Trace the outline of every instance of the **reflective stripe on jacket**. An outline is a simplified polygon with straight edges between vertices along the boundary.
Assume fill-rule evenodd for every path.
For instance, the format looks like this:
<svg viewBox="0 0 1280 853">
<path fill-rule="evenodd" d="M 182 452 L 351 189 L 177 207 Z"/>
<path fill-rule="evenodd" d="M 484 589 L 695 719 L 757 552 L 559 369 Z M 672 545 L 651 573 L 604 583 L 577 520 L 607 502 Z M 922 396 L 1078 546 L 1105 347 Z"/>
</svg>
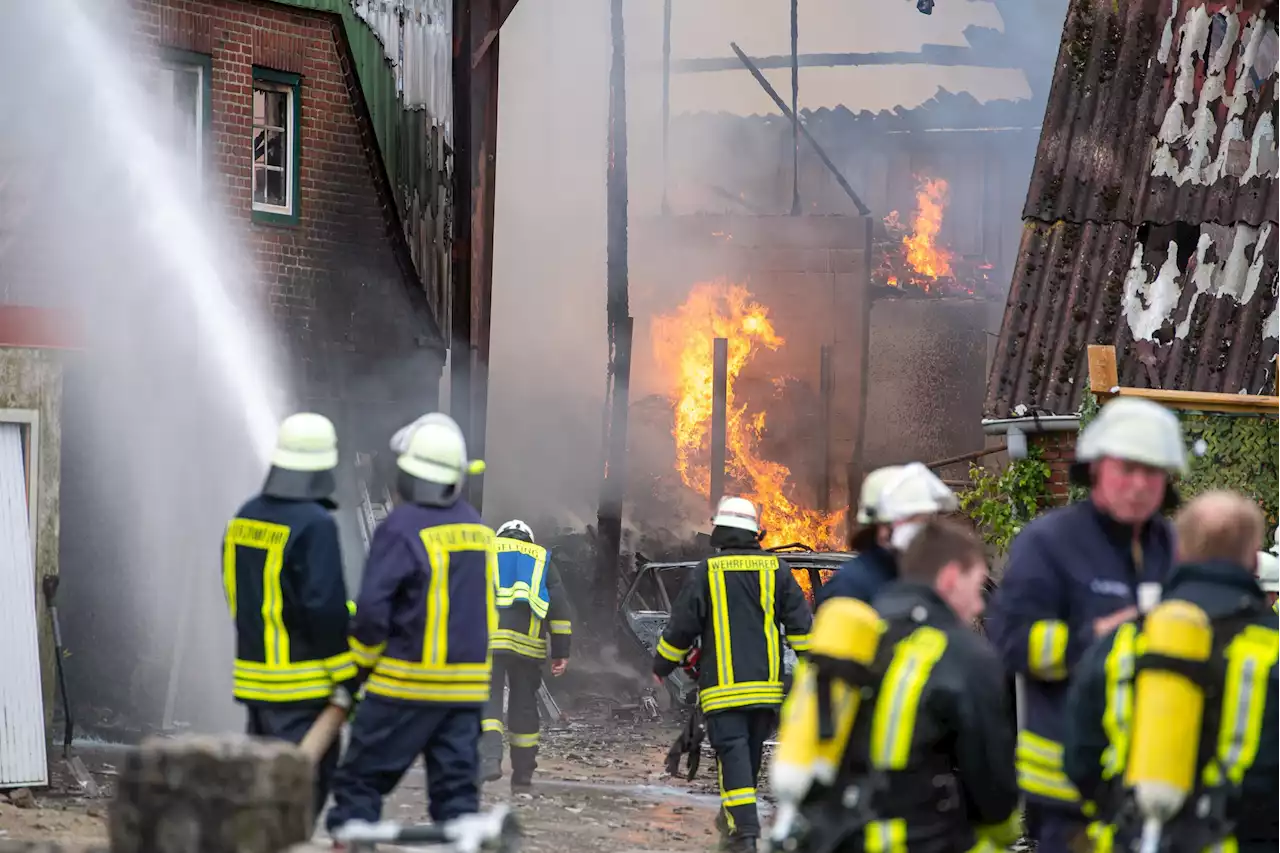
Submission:
<svg viewBox="0 0 1280 853">
<path fill-rule="evenodd" d="M 540 660 L 548 657 L 548 644 L 552 659 L 569 658 L 572 629 L 572 618 L 567 594 L 548 550 L 534 544 L 502 536 L 497 540 L 498 560 L 498 627 L 490 639 L 491 649 L 496 653 L 507 653 Z"/>
<path fill-rule="evenodd" d="M 233 697 L 244 703 L 324 703 L 337 684 L 356 677 L 356 669 L 346 643 L 348 616 L 336 523 L 326 509 L 316 502 L 294 501 L 258 496 L 244 505 L 227 527 L 223 542 L 222 576 L 224 592 L 236 632 Z"/>
<path fill-rule="evenodd" d="M 1022 725 L 1017 744 L 1017 763 L 1021 787 L 1027 800 L 1075 813 L 1089 810 L 1063 771 L 1064 708 L 1069 674 L 1094 640 L 1093 621 L 1135 604 L 1138 584 L 1164 581 L 1172 563 L 1172 531 L 1167 521 L 1157 516 L 1143 528 L 1139 547 L 1134 547 L 1133 528 L 1116 524 L 1087 500 L 1047 512 L 1026 526 L 1012 544 L 1005 572 L 993 597 L 985 627 L 1008 669 L 1019 676 Z"/>
<path fill-rule="evenodd" d="M 488 700 L 490 675 L 489 634 L 498 627 L 495 604 L 497 557 L 494 535 L 471 506 L 461 501 L 446 509 L 407 504 L 397 506 L 375 531 L 352 625 L 350 645 L 358 665 L 372 671 L 366 683 L 368 693 L 399 701 L 464 706 L 481 705 Z"/>
<path fill-rule="evenodd" d="M 740 707 L 780 705 L 783 699 L 781 633 L 799 655 L 807 652 L 812 615 L 803 593 L 787 565 L 770 553 L 732 549 L 699 564 L 685 583 L 673 607 L 671 618 L 659 641 L 653 671 L 663 677 L 673 671 L 697 639 L 701 638 L 700 677 L 700 703 L 705 714 Z"/>
</svg>

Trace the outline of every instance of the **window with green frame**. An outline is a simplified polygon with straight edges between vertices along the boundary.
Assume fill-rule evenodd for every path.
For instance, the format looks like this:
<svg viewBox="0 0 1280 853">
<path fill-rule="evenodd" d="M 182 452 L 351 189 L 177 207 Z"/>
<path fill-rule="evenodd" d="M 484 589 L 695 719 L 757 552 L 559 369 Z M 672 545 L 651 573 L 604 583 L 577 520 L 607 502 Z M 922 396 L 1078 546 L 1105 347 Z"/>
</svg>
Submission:
<svg viewBox="0 0 1280 853">
<path fill-rule="evenodd" d="M 256 67 L 253 71 L 252 147 L 251 186 L 254 221 L 277 224 L 293 224 L 299 221 L 300 201 L 299 185 L 300 151 L 300 78 L 294 74 Z"/>
<path fill-rule="evenodd" d="M 211 56 L 178 49 L 164 49 L 161 54 L 161 61 L 155 77 L 156 90 L 161 102 L 172 106 L 169 140 L 184 170 L 188 171 L 197 188 L 201 185 L 207 156 L 211 124 L 211 87 L 212 65 Z"/>
</svg>

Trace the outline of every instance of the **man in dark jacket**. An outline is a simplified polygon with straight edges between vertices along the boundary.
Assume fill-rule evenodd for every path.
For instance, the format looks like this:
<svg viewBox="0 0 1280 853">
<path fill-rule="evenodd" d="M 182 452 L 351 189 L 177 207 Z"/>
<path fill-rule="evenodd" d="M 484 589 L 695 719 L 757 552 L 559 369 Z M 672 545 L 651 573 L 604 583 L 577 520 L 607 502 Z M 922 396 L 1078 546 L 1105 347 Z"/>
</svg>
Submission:
<svg viewBox="0 0 1280 853">
<path fill-rule="evenodd" d="M 1186 674 L 1199 678 L 1205 699 L 1193 786 L 1182 807 L 1162 829 L 1162 853 L 1200 853 L 1205 850 L 1237 850 L 1241 853 L 1270 853 L 1280 845 L 1276 804 L 1280 796 L 1280 741 L 1277 734 L 1277 656 L 1280 646 L 1276 617 L 1256 579 L 1253 564 L 1263 541 L 1264 519 L 1254 502 L 1233 493 L 1217 492 L 1200 495 L 1180 513 L 1176 523 L 1179 563 L 1164 585 L 1163 600 L 1190 602 L 1202 610 L 1214 632 L 1208 668 L 1200 673 L 1187 669 Z M 1097 805 L 1096 823 L 1090 829 L 1097 853 L 1130 850 L 1142 833 L 1143 817 L 1125 780 L 1134 727 L 1135 669 L 1141 669 L 1142 627 L 1128 622 L 1096 643 L 1082 660 L 1072 680 L 1064 758 L 1065 772 L 1084 797 Z"/>
<path fill-rule="evenodd" d="M 1084 840 L 1088 805 L 1063 771 L 1063 743 L 1068 677 L 1091 644 L 1158 598 L 1160 586 L 1172 567 L 1173 531 L 1159 512 L 1175 498 L 1170 478 L 1186 469 L 1186 456 L 1179 422 L 1173 413 L 1148 400 L 1122 397 L 1107 403 L 1080 436 L 1071 477 L 1091 487 L 1089 500 L 1050 511 L 1029 523 L 1013 541 L 1005 572 L 993 597 L 985 628 L 1009 670 L 1017 674 L 1019 730 L 1017 753 L 1019 780 L 1025 797 L 1027 828 L 1040 853 L 1066 853 Z"/>
<path fill-rule="evenodd" d="M 815 595 L 816 607 L 834 597 L 853 598 L 870 603 L 883 587 L 897 578 L 896 554 L 899 550 L 893 543 L 894 531 L 900 529 L 909 536 L 911 526 L 936 515 L 954 511 L 958 505 L 954 493 L 925 466 L 915 463 L 907 466 L 891 466 L 873 471 L 863 483 L 857 520 L 862 526 L 853 538 L 852 545 L 859 555 L 841 566 Z"/>
<path fill-rule="evenodd" d="M 462 432 L 448 416 L 434 414 L 417 422 L 398 461 L 397 505 L 375 531 L 351 628 L 350 645 L 368 693 L 356 710 L 347 751 L 334 780 L 334 804 L 325 821 L 330 833 L 349 821 L 378 822 L 383 801 L 420 754 L 425 762 L 430 817 L 438 824 L 479 810 L 478 754 L 482 709 L 489 697 L 491 664 L 488 638 L 497 625 L 495 602 L 497 559 L 494 533 L 460 494 L 466 475 L 483 471 L 483 462 L 468 462 Z"/>
<path fill-rule="evenodd" d="M 223 585 L 236 633 L 233 697 L 248 709 L 247 734 L 300 743 L 337 689 L 353 693 L 357 671 L 347 646 L 348 611 L 337 526 L 331 515 L 338 453 L 333 423 L 319 414 L 305 413 L 290 416 L 281 425 L 269 472 L 260 494 L 244 504 L 227 527 L 223 544 Z M 322 810 L 339 756 L 340 745 L 335 741 L 316 767 L 315 815 Z"/>
<path fill-rule="evenodd" d="M 726 849 L 739 853 L 755 851 L 760 828 L 756 804 L 756 786 L 761 767 L 764 742 L 775 732 L 777 709 L 783 699 L 781 637 L 799 654 L 806 652 L 812 616 L 803 593 L 786 564 L 758 546 L 762 536 L 755 507 L 743 498 L 725 497 L 719 502 L 710 542 L 721 553 L 699 564 L 685 583 L 673 607 L 671 618 L 658 644 L 653 670 L 658 677 L 665 677 L 679 665 L 696 641 L 701 639 L 699 697 L 706 720 L 707 735 L 718 757 L 722 808 L 719 823 L 728 833 Z"/>
<path fill-rule="evenodd" d="M 505 522 L 497 531 L 498 571 L 498 627 L 491 639 L 494 663 L 491 693 L 482 724 L 481 752 L 483 781 L 496 781 L 502 774 L 504 687 L 510 689 L 505 721 L 512 762 L 511 788 L 522 789 L 531 786 L 540 739 L 539 690 L 542 684 L 542 668 L 550 652 L 552 676 L 561 676 L 567 667 L 573 623 L 568 598 L 549 551 L 534 542 L 532 529 L 520 520 Z"/>
<path fill-rule="evenodd" d="M 779 824 L 774 838 L 781 848 L 798 852 L 861 853 L 868 850 L 922 853 L 964 853 L 981 841 L 1002 848 L 1018 837 L 1018 790 L 1014 762 L 1014 740 L 999 659 L 971 624 L 984 608 L 983 586 L 988 574 L 982 545 L 968 530 L 941 520 L 929 520 L 918 529 L 900 559 L 900 579 L 884 588 L 873 603 L 884 627 L 873 664 L 862 669 L 826 657 L 815 644 L 809 665 L 815 677 L 853 678 L 848 684 L 861 687 L 862 701 L 840 747 L 832 781 L 807 788 L 789 786 L 802 800 L 796 825 Z M 831 629 L 828 619 L 853 618 L 831 604 L 817 616 L 824 634 Z M 818 708 L 798 692 L 788 713 L 813 713 Z M 797 719 L 783 736 L 813 737 L 814 727 Z M 835 694 L 818 691 L 818 703 L 836 703 Z M 804 681 L 797 691 L 815 691 L 815 681 Z"/>
</svg>

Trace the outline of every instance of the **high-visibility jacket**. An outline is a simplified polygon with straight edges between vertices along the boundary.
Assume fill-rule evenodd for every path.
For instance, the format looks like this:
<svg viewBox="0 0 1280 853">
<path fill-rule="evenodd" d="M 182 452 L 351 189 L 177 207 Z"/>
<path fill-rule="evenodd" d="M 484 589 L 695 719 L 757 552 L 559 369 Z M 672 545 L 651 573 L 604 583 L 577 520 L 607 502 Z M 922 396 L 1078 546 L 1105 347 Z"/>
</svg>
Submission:
<svg viewBox="0 0 1280 853">
<path fill-rule="evenodd" d="M 397 506 L 375 530 L 351 628 L 350 646 L 357 664 L 369 672 L 365 688 L 368 694 L 405 702 L 477 707 L 488 700 L 491 662 L 487 639 L 496 626 L 495 592 L 497 567 L 495 536 L 472 506 L 461 501 L 445 509 L 405 503 Z"/>
<path fill-rule="evenodd" d="M 786 563 L 773 554 L 757 550 L 726 549 L 721 555 L 701 562 L 684 584 L 673 607 L 671 617 L 659 641 L 653 671 L 664 678 L 677 667 L 697 639 L 701 638 L 699 693 L 702 710 L 708 714 L 735 708 L 780 705 L 783 698 L 781 636 L 799 654 L 807 653 L 812 616 L 803 593 Z"/>
<path fill-rule="evenodd" d="M 959 619 L 931 587 L 900 581 L 885 586 L 873 603 L 886 625 L 876 659 L 870 667 L 861 705 L 840 749 L 843 756 L 832 785 L 816 786 L 801 808 L 813 830 L 817 849 L 951 853 L 992 849 L 986 838 L 1003 847 L 1017 837 L 1019 789 L 1014 764 L 1014 726 L 1008 711 L 1003 669 L 995 652 L 983 637 Z M 796 689 L 812 689 L 810 681 Z"/>
<path fill-rule="evenodd" d="M 1209 667 L 1203 673 L 1206 702 L 1203 714 L 1198 787 L 1162 833 L 1174 842 L 1174 849 L 1198 853 L 1220 843 L 1220 851 L 1274 851 L 1280 843 L 1276 804 L 1280 796 L 1280 752 L 1277 655 L 1280 651 L 1277 616 L 1268 606 L 1254 576 L 1242 567 L 1224 563 L 1179 566 L 1170 577 L 1162 598 L 1190 601 L 1205 610 L 1215 633 Z M 1136 668 L 1143 648 L 1140 624 L 1127 623 L 1099 641 L 1082 660 L 1072 681 L 1065 752 L 1065 771 L 1084 796 L 1097 805 L 1097 820 L 1091 828 L 1097 853 L 1125 849 L 1141 833 L 1141 822 L 1123 785 L 1131 740 Z M 1217 816 L 1196 813 L 1203 801 L 1220 805 Z M 1232 828 L 1215 824 L 1215 819 L 1226 819 Z"/>
<path fill-rule="evenodd" d="M 357 670 L 347 647 L 348 616 L 337 526 L 329 512 L 318 502 L 287 500 L 259 495 L 244 504 L 224 532 L 222 574 L 224 591 L 236 632 L 233 697 L 243 703 L 326 703 L 336 685 L 353 680 Z"/>
<path fill-rule="evenodd" d="M 1062 763 L 1065 707 L 1069 674 L 1095 639 L 1093 621 L 1135 604 L 1138 584 L 1146 582 L 1163 582 L 1172 565 L 1172 528 L 1164 518 L 1154 518 L 1142 528 L 1139 548 L 1134 547 L 1133 528 L 1115 523 L 1087 500 L 1051 511 L 1029 523 L 1013 541 L 1006 568 L 988 610 L 985 628 L 1008 670 L 1018 675 L 1021 726 L 1017 744 L 1017 763 L 1020 784 L 1026 800 L 1079 816 L 1089 809 L 1064 773 Z"/>
<path fill-rule="evenodd" d="M 550 655 L 555 660 L 569 657 L 572 629 L 572 618 L 567 596 L 549 551 L 541 546 L 513 538 L 501 537 L 497 539 L 498 585 L 496 601 L 498 609 L 498 627 L 490 641 L 492 651 L 541 660 L 547 657 L 549 635 Z"/>
<path fill-rule="evenodd" d="M 897 561 L 893 552 L 878 545 L 874 545 L 838 567 L 834 574 L 815 591 L 815 609 L 831 598 L 846 597 L 870 603 L 884 587 L 897 579 Z"/>
</svg>

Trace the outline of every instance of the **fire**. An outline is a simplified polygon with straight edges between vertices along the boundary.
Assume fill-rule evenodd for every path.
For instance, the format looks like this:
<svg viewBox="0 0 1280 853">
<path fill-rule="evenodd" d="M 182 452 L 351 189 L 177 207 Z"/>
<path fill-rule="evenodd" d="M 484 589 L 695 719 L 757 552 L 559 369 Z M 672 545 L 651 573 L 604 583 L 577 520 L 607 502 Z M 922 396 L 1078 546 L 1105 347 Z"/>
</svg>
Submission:
<svg viewBox="0 0 1280 853">
<path fill-rule="evenodd" d="M 918 186 L 916 197 L 917 208 L 913 223 L 913 232 L 903 238 L 908 262 L 915 271 L 932 278 L 949 277 L 954 275 L 951 264 L 952 254 L 937 244 L 938 237 L 948 196 L 948 183 L 942 179 L 922 178 Z"/>
<path fill-rule="evenodd" d="M 728 340 L 726 430 L 727 488 L 753 501 L 760 510 L 769 545 L 799 542 L 815 547 L 840 547 L 838 529 L 844 513 L 826 513 L 797 506 L 787 495 L 788 467 L 761 457 L 758 446 L 767 422 L 765 411 L 750 411 L 747 404 L 735 401 L 735 386 L 738 375 L 762 347 L 775 351 L 786 342 L 775 331 L 764 306 L 752 300 L 748 291 L 740 285 L 721 281 L 696 284 L 685 303 L 671 314 L 653 318 L 652 342 L 657 363 L 670 376 L 674 409 L 673 435 L 676 443 L 676 466 L 684 484 L 706 498 L 710 493 L 709 458 L 713 375 L 713 340 L 719 336 Z M 797 580 L 807 587 L 807 578 Z"/>
</svg>

